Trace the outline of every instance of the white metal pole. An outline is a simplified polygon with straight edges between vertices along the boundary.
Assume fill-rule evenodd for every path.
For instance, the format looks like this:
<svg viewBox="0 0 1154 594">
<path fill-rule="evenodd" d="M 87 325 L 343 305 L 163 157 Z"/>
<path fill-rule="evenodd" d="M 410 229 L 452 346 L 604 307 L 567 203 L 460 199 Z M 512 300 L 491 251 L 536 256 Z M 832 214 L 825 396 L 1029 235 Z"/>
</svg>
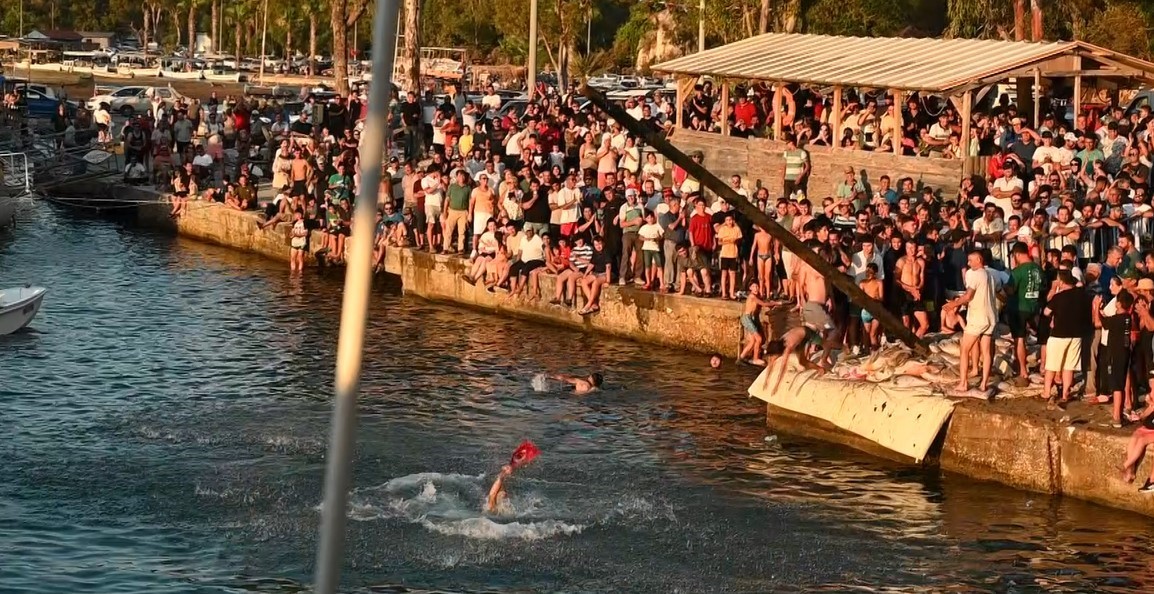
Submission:
<svg viewBox="0 0 1154 594">
<path fill-rule="evenodd" d="M 264 82 L 265 62 L 267 34 L 268 14 L 268 0 L 264 0 L 263 7 L 264 12 L 263 17 L 261 45 L 260 67 L 259 72 L 260 84 L 263 86 Z"/>
<path fill-rule="evenodd" d="M 530 101 L 534 99 L 537 73 L 537 45 L 538 7 L 538 0 L 530 0 L 529 44 L 528 51 L 528 65 L 527 63 L 528 75 L 527 82 L 528 86 L 527 93 Z"/>
<path fill-rule="evenodd" d="M 705 11 L 706 9 L 705 0 L 700 0 L 699 7 L 698 50 L 700 52 L 705 51 Z"/>
<path fill-rule="evenodd" d="M 399 0 L 380 0 L 376 7 L 373 22 L 372 60 L 374 76 L 369 89 L 368 112 L 359 149 L 361 179 L 355 209 L 344 288 L 336 366 L 334 405 L 325 479 L 325 497 L 322 510 L 315 590 L 316 594 L 334 594 L 338 585 L 342 566 L 350 469 L 354 449 L 357 414 L 357 402 L 372 278 L 372 257 L 375 235 L 375 217 L 384 153 L 385 139 L 389 137 L 387 113 L 390 94 Z"/>
</svg>

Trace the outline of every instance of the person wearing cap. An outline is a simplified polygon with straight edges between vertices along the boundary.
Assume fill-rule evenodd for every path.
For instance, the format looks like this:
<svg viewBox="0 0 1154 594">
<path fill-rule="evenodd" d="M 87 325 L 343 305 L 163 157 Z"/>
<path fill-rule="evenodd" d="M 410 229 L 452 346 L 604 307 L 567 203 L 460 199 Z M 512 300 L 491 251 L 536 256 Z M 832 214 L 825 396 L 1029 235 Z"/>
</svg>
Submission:
<svg viewBox="0 0 1154 594">
<path fill-rule="evenodd" d="M 612 223 L 621 229 L 621 245 L 619 270 L 619 285 L 623 286 L 632 279 L 639 284 L 643 281 L 640 275 L 636 275 L 636 262 L 640 257 L 641 243 L 638 232 L 643 223 L 644 208 L 638 203 L 638 191 L 633 188 L 626 188 L 625 193 L 625 204 L 621 205 Z"/>
</svg>

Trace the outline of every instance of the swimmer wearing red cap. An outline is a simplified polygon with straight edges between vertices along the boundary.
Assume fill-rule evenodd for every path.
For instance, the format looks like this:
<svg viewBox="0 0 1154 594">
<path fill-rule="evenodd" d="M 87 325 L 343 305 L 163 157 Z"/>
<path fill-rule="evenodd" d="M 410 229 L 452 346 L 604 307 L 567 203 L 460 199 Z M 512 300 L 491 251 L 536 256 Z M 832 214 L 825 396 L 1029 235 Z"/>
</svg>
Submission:
<svg viewBox="0 0 1154 594">
<path fill-rule="evenodd" d="M 585 394 L 596 391 L 603 385 L 603 376 L 596 372 L 584 377 L 580 377 L 561 374 L 552 375 L 548 376 L 553 379 L 571 384 L 574 388 L 575 394 Z"/>
<path fill-rule="evenodd" d="M 497 513 L 499 504 L 507 498 L 504 487 L 505 479 L 512 475 L 513 470 L 531 462 L 540 454 L 540 450 L 530 441 L 526 440 L 519 445 L 512 455 L 510 462 L 502 467 L 490 490 L 485 507 L 486 513 Z"/>
</svg>

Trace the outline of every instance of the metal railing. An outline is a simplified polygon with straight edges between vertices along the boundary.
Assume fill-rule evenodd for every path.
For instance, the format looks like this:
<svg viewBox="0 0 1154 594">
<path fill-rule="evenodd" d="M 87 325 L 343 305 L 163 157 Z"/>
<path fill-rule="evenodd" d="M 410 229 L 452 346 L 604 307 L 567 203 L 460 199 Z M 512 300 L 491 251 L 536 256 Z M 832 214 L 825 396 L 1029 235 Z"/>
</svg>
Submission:
<svg viewBox="0 0 1154 594">
<path fill-rule="evenodd" d="M 32 187 L 33 173 L 27 155 L 22 152 L 0 152 L 0 172 L 2 176 L 0 180 L 7 189 L 21 188 L 20 195 L 32 194 Z"/>
</svg>

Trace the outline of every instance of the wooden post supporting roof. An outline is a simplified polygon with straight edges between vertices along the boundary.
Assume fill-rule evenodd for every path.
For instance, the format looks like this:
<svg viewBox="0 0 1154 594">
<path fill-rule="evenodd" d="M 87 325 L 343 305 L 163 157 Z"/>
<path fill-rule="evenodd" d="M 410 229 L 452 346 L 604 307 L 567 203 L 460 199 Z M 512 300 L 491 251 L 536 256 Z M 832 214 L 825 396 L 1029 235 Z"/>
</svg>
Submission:
<svg viewBox="0 0 1154 594">
<path fill-rule="evenodd" d="M 730 106 L 730 81 L 726 79 L 719 79 L 720 86 L 721 120 L 721 135 L 728 136 L 730 132 L 729 114 Z"/>
<path fill-rule="evenodd" d="M 774 91 L 772 103 L 774 120 L 773 121 L 773 141 L 782 141 L 783 117 L 782 105 L 784 98 L 784 83 L 778 83 L 774 84 Z"/>
<path fill-rule="evenodd" d="M 893 150 L 895 155 L 901 156 L 903 154 L 902 141 L 904 137 L 903 110 L 904 105 L 903 92 L 894 88 L 891 92 L 891 100 L 894 107 L 893 111 L 894 125 Z"/>
<path fill-rule="evenodd" d="M 920 354 L 928 355 L 928 348 L 898 318 L 881 304 L 864 293 L 851 277 L 839 271 L 798 238 L 771 219 L 767 215 L 704 167 L 687 156 L 659 134 L 654 132 L 633 118 L 621 107 L 610 103 L 601 92 L 585 84 L 581 91 L 592 103 L 624 126 L 634 136 L 643 140 L 675 164 L 683 168 L 688 174 L 744 215 L 755 224 L 768 232 L 798 258 L 821 274 L 837 289 L 847 295 L 850 301 L 872 314 L 889 334 L 901 340 Z"/>
<path fill-rule="evenodd" d="M 1042 83 L 1041 72 L 1040 68 L 1035 68 L 1034 72 L 1032 97 L 1033 101 L 1033 129 L 1037 129 L 1041 124 L 1040 116 L 1042 89 L 1041 87 Z"/>
<path fill-rule="evenodd" d="M 835 143 L 834 146 L 840 146 L 842 134 L 841 128 L 843 123 L 841 115 L 843 108 L 843 91 L 842 87 L 838 86 L 833 88 L 833 102 L 832 111 L 830 119 L 831 138 L 831 142 Z"/>
<path fill-rule="evenodd" d="M 1076 129 L 1078 117 L 1081 113 L 1082 87 L 1082 77 L 1080 72 L 1082 64 L 1081 55 L 1074 55 L 1074 68 L 1075 72 L 1073 86 L 1074 86 L 1072 99 L 1073 103 L 1073 120 L 1071 123 L 1071 129 Z"/>
<path fill-rule="evenodd" d="M 676 129 L 684 127 L 683 117 L 685 100 L 685 77 L 680 77 L 676 79 L 675 116 Z"/>
<path fill-rule="evenodd" d="M 961 118 L 960 144 L 964 153 L 961 156 L 963 160 L 963 176 L 968 177 L 974 173 L 973 168 L 973 160 L 970 154 L 970 144 L 973 90 L 967 90 L 963 92 L 960 112 Z"/>
</svg>

